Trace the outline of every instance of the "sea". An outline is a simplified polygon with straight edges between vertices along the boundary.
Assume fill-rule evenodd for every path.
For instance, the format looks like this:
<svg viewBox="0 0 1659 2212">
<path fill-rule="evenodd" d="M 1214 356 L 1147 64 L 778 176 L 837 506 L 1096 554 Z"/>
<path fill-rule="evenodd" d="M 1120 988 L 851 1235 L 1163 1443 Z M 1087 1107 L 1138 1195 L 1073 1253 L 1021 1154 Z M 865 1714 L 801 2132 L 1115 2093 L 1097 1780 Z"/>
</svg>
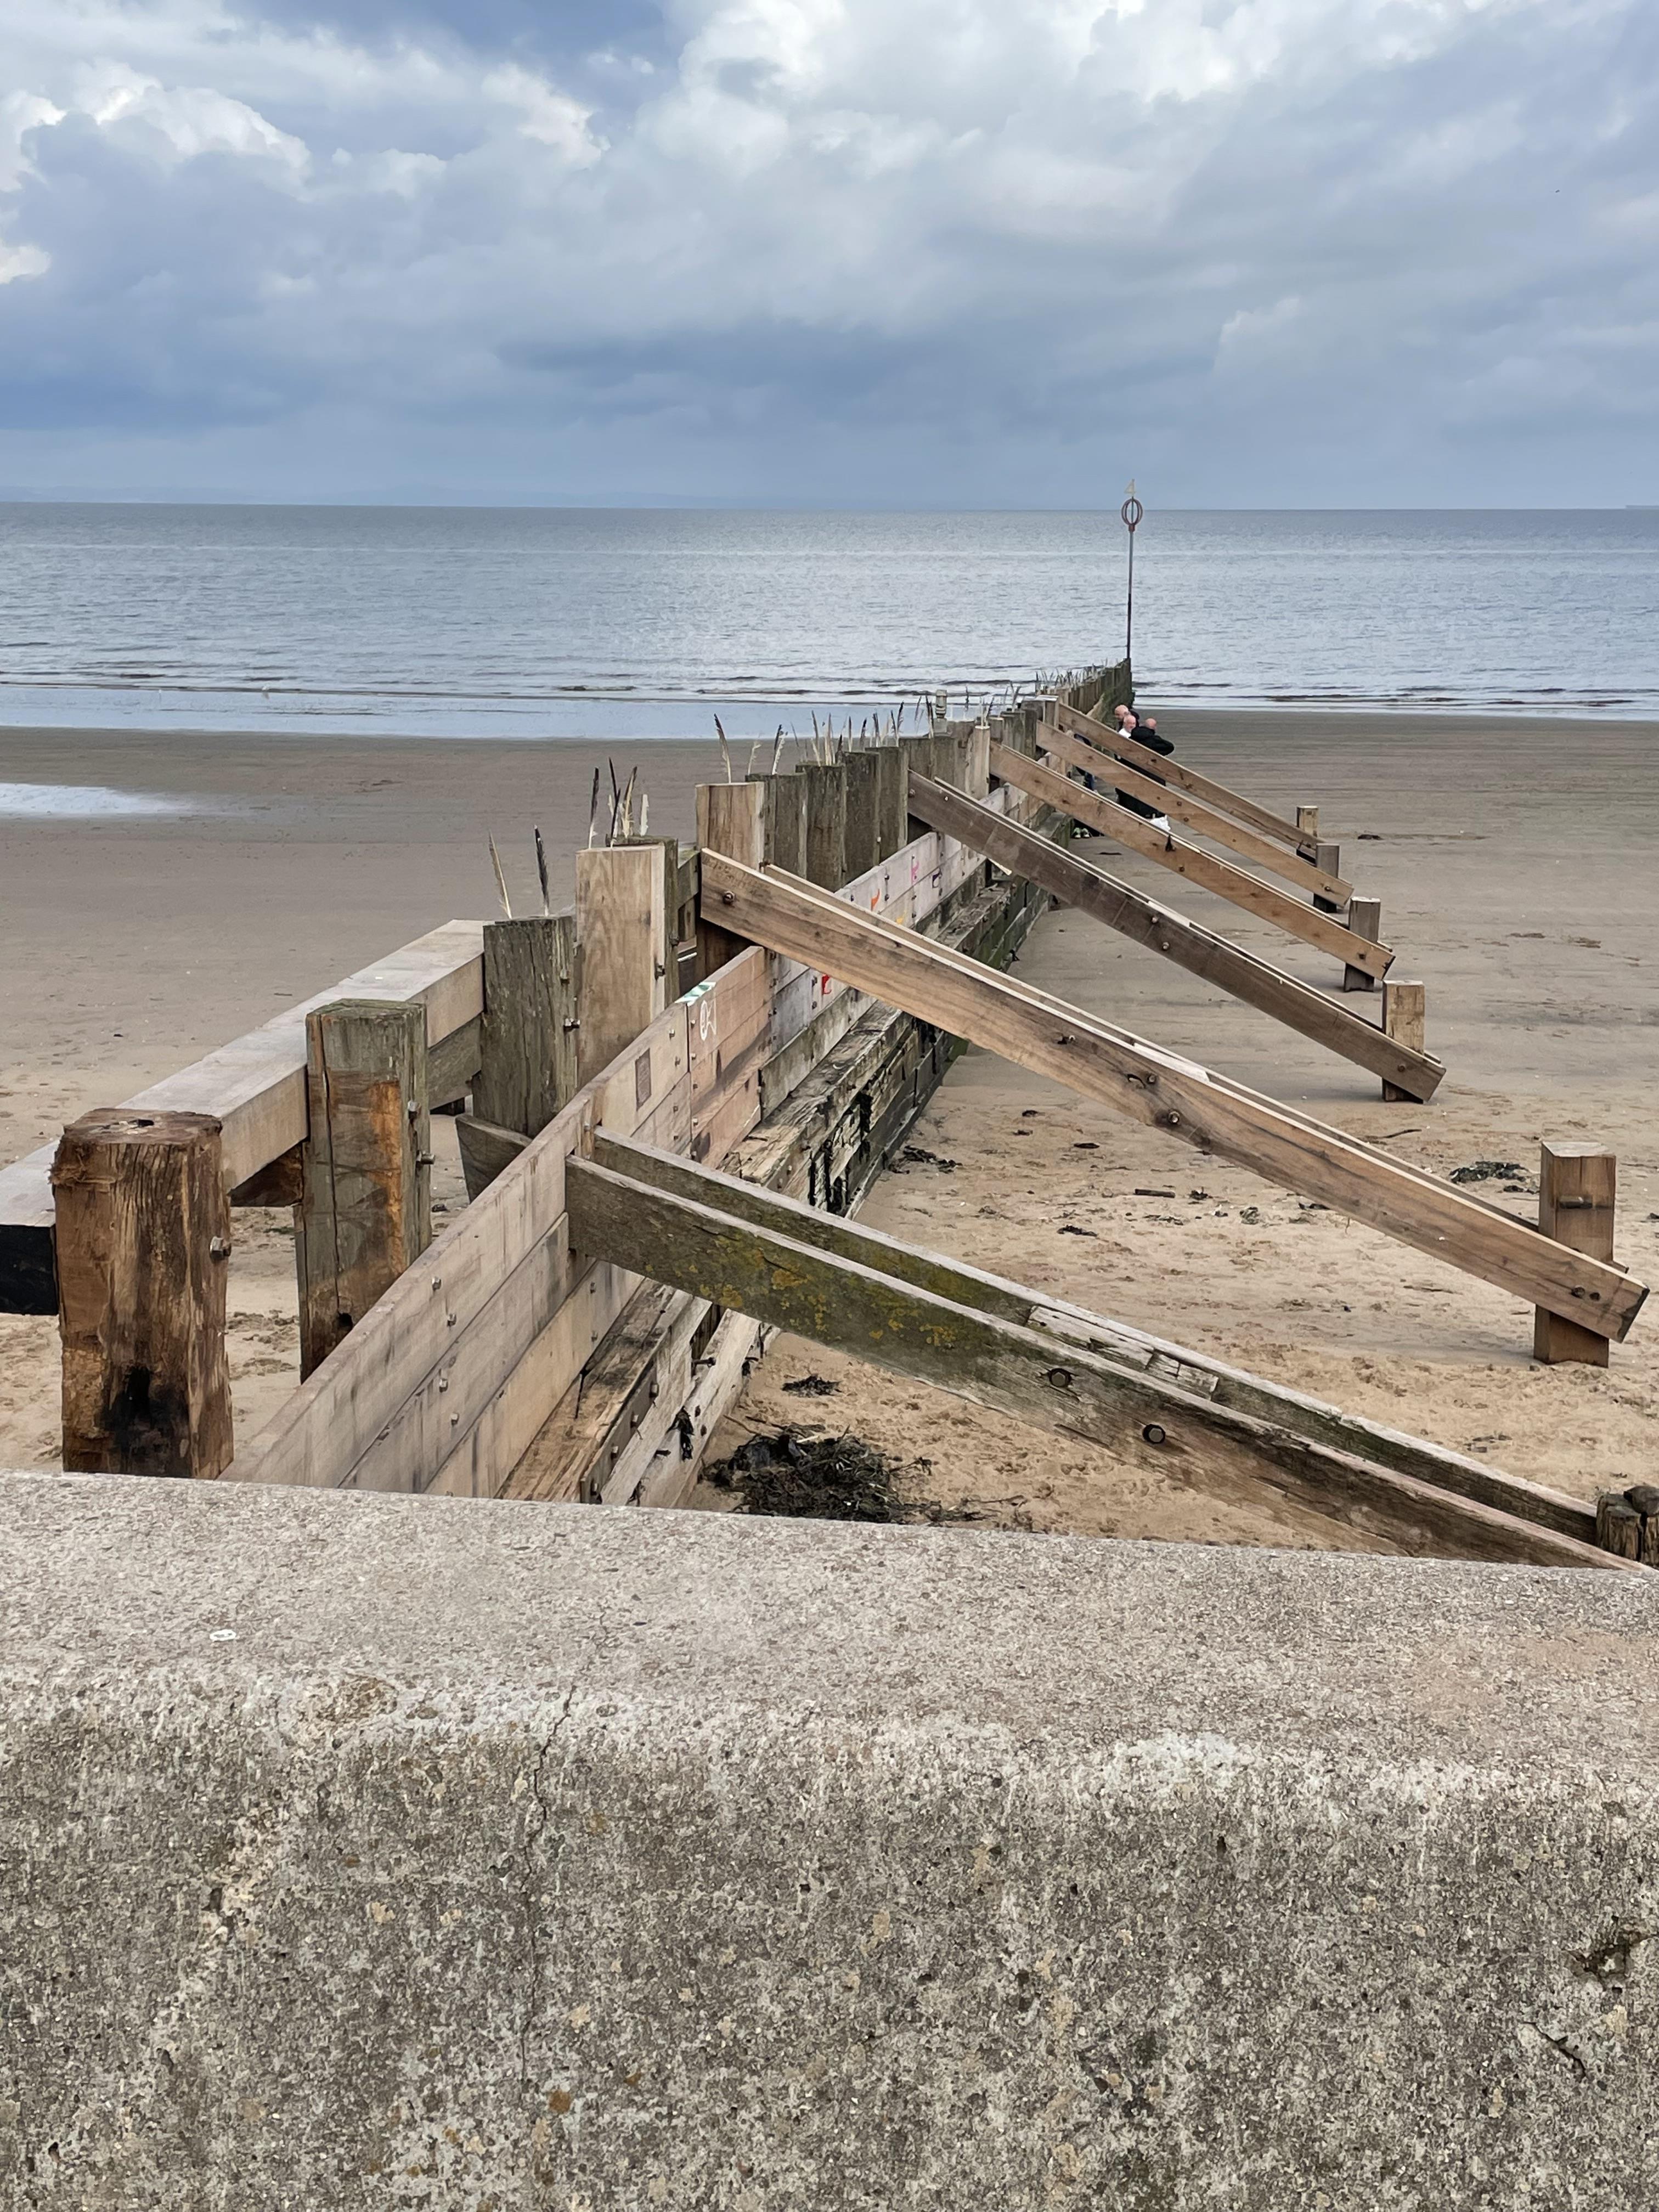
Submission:
<svg viewBox="0 0 1659 2212">
<path fill-rule="evenodd" d="M 1158 705 L 1659 716 L 1659 510 L 1209 512 L 1149 508 L 1133 540 L 1117 513 L 823 513 L 726 510 L 46 503 L 0 504 L 0 724 L 191 731 L 514 737 L 707 737 L 717 715 L 734 739 L 893 715 L 943 691 L 953 708 L 1002 701 L 1053 671 L 1119 658 L 1129 640 L 1141 697 Z"/>
</svg>

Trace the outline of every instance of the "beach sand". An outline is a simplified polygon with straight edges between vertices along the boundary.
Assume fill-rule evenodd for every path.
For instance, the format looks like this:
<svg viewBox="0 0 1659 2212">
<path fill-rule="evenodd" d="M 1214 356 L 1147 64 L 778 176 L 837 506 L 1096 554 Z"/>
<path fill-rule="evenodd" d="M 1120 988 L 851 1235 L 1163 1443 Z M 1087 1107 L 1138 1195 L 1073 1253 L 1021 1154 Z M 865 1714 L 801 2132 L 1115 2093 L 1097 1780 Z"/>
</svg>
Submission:
<svg viewBox="0 0 1659 2212">
<path fill-rule="evenodd" d="M 1656 726 L 1475 718 L 1191 713 L 1161 717 L 1184 758 L 1280 810 L 1314 802 L 1358 890 L 1379 897 L 1398 975 L 1426 981 L 1430 1042 L 1451 1071 L 1431 1106 L 1384 1105 L 1373 1079 L 1082 916 L 1056 911 L 1038 927 L 1019 964 L 1027 980 L 1442 1172 L 1482 1158 L 1518 1162 L 1526 1188 L 1502 1200 L 1529 1214 L 1540 1138 L 1605 1144 L 1620 1155 L 1620 1257 L 1647 1280 L 1659 1275 L 1659 872 Z M 0 732 L 0 781 L 80 782 L 194 799 L 204 810 L 175 819 L 0 822 L 8 963 L 0 977 L 0 1157 L 27 1152 L 86 1107 L 112 1102 L 449 915 L 495 910 L 484 835 L 494 830 L 521 896 L 532 886 L 528 824 L 540 821 L 565 898 L 595 761 L 641 762 L 655 828 L 690 835 L 693 785 L 719 769 L 713 746 L 190 738 L 91 732 Z M 1655 1474 L 1659 1304 L 1601 1370 L 1532 1365 L 1530 1310 L 1450 1268 L 974 1050 L 958 1062 L 910 1141 L 952 1167 L 918 1161 L 878 1184 L 863 1212 L 874 1224 L 1585 1496 Z M 785 1424 L 852 1428 L 902 1462 L 913 1492 L 989 1524 L 1253 1542 L 1328 1542 L 1333 1530 L 1255 1492 L 1220 1500 L 786 1339 L 775 1346 L 719 1441 Z M 230 1302 L 237 1422 L 244 1435 L 277 1403 L 295 1376 L 291 1245 L 280 1215 L 240 1215 Z M 53 1465 L 57 1429 L 55 1325 L 0 1316 L 0 1465 Z M 1101 841 L 1081 850 L 1313 983 L 1335 985 L 1334 963 Z M 811 1372 L 839 1385 L 820 1400 L 782 1389 Z M 460 1202 L 447 1154 L 439 1195 Z"/>
</svg>

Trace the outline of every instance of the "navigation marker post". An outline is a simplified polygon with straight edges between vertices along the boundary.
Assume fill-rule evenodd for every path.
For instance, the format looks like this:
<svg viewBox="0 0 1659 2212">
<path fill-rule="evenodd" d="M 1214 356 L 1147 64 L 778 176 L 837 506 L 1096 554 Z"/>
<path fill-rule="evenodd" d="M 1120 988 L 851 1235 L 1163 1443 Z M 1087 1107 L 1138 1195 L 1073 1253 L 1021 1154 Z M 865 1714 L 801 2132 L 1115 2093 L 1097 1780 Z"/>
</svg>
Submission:
<svg viewBox="0 0 1659 2212">
<path fill-rule="evenodd" d="M 1144 516 L 1144 506 L 1136 495 L 1134 482 L 1132 478 L 1120 510 L 1121 517 L 1128 532 L 1127 586 L 1126 602 L 1126 629 L 1125 661 L 1132 663 L 1132 646 L 1134 533 Z"/>
</svg>

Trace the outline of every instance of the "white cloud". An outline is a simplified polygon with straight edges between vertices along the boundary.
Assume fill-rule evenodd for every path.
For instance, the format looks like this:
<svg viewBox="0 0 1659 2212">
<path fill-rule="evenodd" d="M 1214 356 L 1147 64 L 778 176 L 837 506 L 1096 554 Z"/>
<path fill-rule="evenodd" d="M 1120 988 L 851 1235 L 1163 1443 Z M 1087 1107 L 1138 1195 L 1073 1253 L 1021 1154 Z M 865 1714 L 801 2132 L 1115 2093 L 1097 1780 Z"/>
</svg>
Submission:
<svg viewBox="0 0 1659 2212">
<path fill-rule="evenodd" d="M 1312 495 L 1336 461 L 1398 486 L 1397 453 L 1521 480 L 1534 459 L 1552 386 L 1570 396 L 1548 434 L 1563 456 L 1599 438 L 1659 437 L 1659 279 L 1652 270 L 1659 49 L 1637 0 L 671 0 L 656 34 L 630 39 L 609 6 L 603 46 L 494 45 L 465 0 L 431 0 L 371 36 L 252 0 L 14 0 L 9 94 L 0 100 L 0 336 L 5 361 L 58 362 L 51 440 L 177 435 L 178 420 L 258 425 L 260 455 L 285 436 L 315 474 L 336 462 L 417 471 L 474 449 L 515 489 L 645 470 L 659 487 L 813 489 L 922 496 L 1062 496 L 1084 450 L 1176 472 L 1185 496 L 1249 495 L 1248 465 L 1286 495 Z M 35 387 L 0 363 L 3 423 L 27 428 Z M 1472 441 L 1525 410 L 1532 447 Z"/>
</svg>

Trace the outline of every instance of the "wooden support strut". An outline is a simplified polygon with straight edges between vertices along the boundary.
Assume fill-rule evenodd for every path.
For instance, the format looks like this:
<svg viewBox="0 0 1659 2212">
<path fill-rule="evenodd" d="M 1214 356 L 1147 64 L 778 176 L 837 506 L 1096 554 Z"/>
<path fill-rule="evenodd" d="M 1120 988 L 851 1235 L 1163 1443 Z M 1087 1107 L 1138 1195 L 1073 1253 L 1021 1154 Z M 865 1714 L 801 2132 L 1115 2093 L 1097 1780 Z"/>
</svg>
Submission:
<svg viewBox="0 0 1659 2212">
<path fill-rule="evenodd" d="M 310 1131 L 303 1152 L 302 1188 L 295 1224 L 301 1377 L 308 1376 L 430 1243 L 430 1148 L 424 1015 L 420 1006 L 346 1000 L 307 1015 Z"/>
<path fill-rule="evenodd" d="M 1277 876 L 1306 895 L 1339 908 L 1349 900 L 1352 887 L 1338 874 L 1285 849 L 1282 843 L 1248 829 L 1163 780 L 1162 774 L 1141 771 L 1114 757 L 1111 744 L 1103 727 L 1097 738 L 1072 730 L 1100 753 L 1100 766 L 1092 772 L 1109 779 L 1114 788 L 1148 804 L 1195 834 L 1224 845 L 1255 866 Z"/>
<path fill-rule="evenodd" d="M 63 1462 L 65 1471 L 213 1478 L 232 1458 L 232 1412 L 224 1336 L 231 1219 L 222 1179 L 221 1128 L 213 1117 L 191 1113 L 143 1114 L 117 1107 L 86 1114 L 64 1128 L 52 1171 L 61 1300 Z"/>
<path fill-rule="evenodd" d="M 1388 980 L 1382 986 L 1382 1029 L 1391 1042 L 1402 1049 L 1421 1054 L 1425 1052 L 1425 986 L 1420 980 Z M 1384 1101 L 1397 1102 L 1412 1099 L 1415 1095 L 1408 1086 L 1401 1087 L 1385 1075 L 1381 1088 Z"/>
<path fill-rule="evenodd" d="M 1089 862 L 947 787 L 919 779 L 913 785 L 909 805 L 919 818 L 1115 929 L 1425 1102 L 1446 1073 L 1443 1064 L 1425 1053 L 1405 1049 L 1377 1028 L 1318 991 L 1164 906 Z"/>
<path fill-rule="evenodd" d="M 1612 1266 L 1570 1253 L 1494 1205 L 1170 1052 L 884 921 L 769 870 L 759 873 L 708 854 L 704 864 L 702 901 L 732 929 L 792 958 L 811 960 L 846 984 L 890 1003 L 1200 1147 L 1213 1151 L 1520 1297 L 1619 1339 L 1626 1334 L 1646 1295 L 1646 1286 Z"/>
<path fill-rule="evenodd" d="M 1061 774 L 1002 746 L 992 749 L 992 773 L 1204 890 L 1207 890 L 1347 964 L 1360 967 L 1381 978 L 1395 957 L 1390 947 L 1368 942 L 1334 921 L 1235 865 L 1164 831 L 1098 793 L 1091 793 Z M 1043 726 L 1038 740 L 1054 757 L 1096 774 L 1098 758 L 1084 742 Z"/>
<path fill-rule="evenodd" d="M 1079 1437 L 1144 1464 L 1174 1465 L 1183 1479 L 1206 1488 L 1254 1475 L 1297 1503 L 1416 1553 L 1607 1568 L 1613 1554 L 1317 1442 L 1227 1406 L 1150 1367 L 1122 1364 L 1093 1346 L 1054 1336 L 909 1282 L 883 1261 L 919 1257 L 864 1231 L 855 1259 L 805 1240 L 816 1228 L 811 1211 L 773 1196 L 747 1206 L 745 1218 L 722 1209 L 722 1181 L 706 1177 L 696 1199 L 592 1160 L 572 1159 L 567 1165 L 567 1200 L 573 1243 L 580 1251 L 1068 1437 Z"/>
<path fill-rule="evenodd" d="M 1163 755 L 1124 735 L 1106 720 L 1055 700 L 1052 704 L 1060 728 L 1108 746 L 1116 757 L 1130 765 L 1153 772 L 1165 786 L 1171 786 L 1312 860 L 1317 836 L 1316 813 L 1312 830 L 1303 829 L 1300 809 L 1293 823 L 1192 769 L 1174 757 Z"/>
</svg>

